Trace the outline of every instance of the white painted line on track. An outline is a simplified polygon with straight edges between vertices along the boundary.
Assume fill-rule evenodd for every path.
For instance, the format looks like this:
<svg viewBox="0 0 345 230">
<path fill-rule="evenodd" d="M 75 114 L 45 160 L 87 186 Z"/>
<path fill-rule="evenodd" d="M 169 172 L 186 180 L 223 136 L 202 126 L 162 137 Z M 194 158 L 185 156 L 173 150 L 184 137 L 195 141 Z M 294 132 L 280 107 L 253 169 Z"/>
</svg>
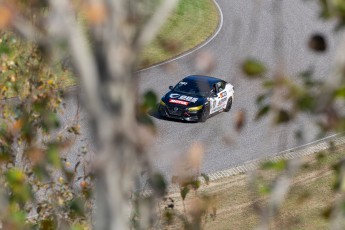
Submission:
<svg viewBox="0 0 345 230">
<path fill-rule="evenodd" d="M 208 174 L 207 174 L 211 182 L 222 178 L 217 178 L 217 175 L 225 173 L 228 177 L 255 170 L 259 167 L 260 162 L 266 161 L 270 161 L 274 162 L 285 159 L 287 160 L 290 159 L 306 156 L 320 152 L 331 148 L 330 142 L 332 142 L 334 146 L 340 145 L 345 143 L 345 138 L 344 133 L 339 133 L 341 134 L 337 134 L 331 135 L 326 137 L 297 147 L 282 151 L 275 156 L 262 159 L 258 159 L 251 161 L 245 163 L 239 166 Z M 241 168 L 241 172 L 239 172 L 235 169 L 238 169 Z"/>
<path fill-rule="evenodd" d="M 329 149 L 334 146 L 345 144 L 345 136 L 343 132 L 339 134 L 334 134 L 316 141 L 280 152 L 276 156 L 253 160 L 231 168 L 219 171 L 213 173 L 207 174 L 209 181 L 216 181 L 224 178 L 246 173 L 247 172 L 255 170 L 258 168 L 261 162 L 268 161 L 276 162 L 280 160 L 287 160 L 295 158 L 302 157 L 310 155 Z M 170 184 L 168 188 L 169 193 L 178 192 L 179 190 L 178 185 Z M 148 196 L 152 194 L 152 191 L 148 188 L 140 191 L 141 196 Z M 204 183 L 205 181 L 203 177 L 199 177 L 199 180 Z M 331 146 L 330 143 L 334 143 Z"/>
<path fill-rule="evenodd" d="M 287 149 L 282 151 L 281 153 L 286 152 L 293 151 L 293 153 L 296 149 L 303 148 L 310 145 L 315 144 L 322 141 L 335 137 L 340 135 L 342 134 L 337 133 L 339 134 L 335 134 L 322 138 L 312 142 L 298 146 L 293 148 Z"/>
<path fill-rule="evenodd" d="M 192 53 L 202 48 L 212 41 L 219 33 L 223 26 L 223 14 L 221 9 L 219 5 L 216 1 L 217 0 L 213 0 L 213 1 L 217 8 L 219 13 L 220 21 L 217 29 L 215 33 L 203 43 L 194 48 L 187 52 L 182 54 L 181 55 L 176 57 L 149 67 L 136 71 L 137 72 L 141 72 L 152 69 L 177 60 L 191 54 Z"/>
</svg>

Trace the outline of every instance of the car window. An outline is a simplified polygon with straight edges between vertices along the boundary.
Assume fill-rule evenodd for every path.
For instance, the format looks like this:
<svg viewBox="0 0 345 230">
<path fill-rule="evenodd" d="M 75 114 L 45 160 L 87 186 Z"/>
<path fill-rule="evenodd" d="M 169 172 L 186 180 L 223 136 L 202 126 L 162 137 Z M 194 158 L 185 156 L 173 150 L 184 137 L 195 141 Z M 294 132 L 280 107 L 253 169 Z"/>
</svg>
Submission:
<svg viewBox="0 0 345 230">
<path fill-rule="evenodd" d="M 198 82 L 194 81 L 181 81 L 174 87 L 173 91 L 174 91 L 178 93 L 191 95 L 202 96 L 204 97 L 207 96 L 210 91 L 210 87 L 208 83 L 207 82 L 199 81 Z"/>
<path fill-rule="evenodd" d="M 220 92 L 224 90 L 225 88 L 225 82 L 224 81 L 221 81 L 217 82 L 218 93 L 219 92 Z"/>
</svg>

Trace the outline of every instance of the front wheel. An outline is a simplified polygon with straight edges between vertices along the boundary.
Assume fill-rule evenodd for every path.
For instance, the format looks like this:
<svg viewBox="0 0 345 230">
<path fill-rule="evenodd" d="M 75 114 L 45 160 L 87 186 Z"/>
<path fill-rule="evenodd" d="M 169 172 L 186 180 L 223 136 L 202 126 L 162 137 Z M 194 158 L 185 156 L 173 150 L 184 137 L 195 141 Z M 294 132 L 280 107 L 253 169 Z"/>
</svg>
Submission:
<svg viewBox="0 0 345 230">
<path fill-rule="evenodd" d="M 230 97 L 228 101 L 225 109 L 224 110 L 225 112 L 229 112 L 232 106 L 232 97 Z"/>
<path fill-rule="evenodd" d="M 208 106 L 205 106 L 200 117 L 199 121 L 201 122 L 205 122 L 207 119 L 209 115 L 209 111 L 210 113 L 209 108 Z"/>
</svg>

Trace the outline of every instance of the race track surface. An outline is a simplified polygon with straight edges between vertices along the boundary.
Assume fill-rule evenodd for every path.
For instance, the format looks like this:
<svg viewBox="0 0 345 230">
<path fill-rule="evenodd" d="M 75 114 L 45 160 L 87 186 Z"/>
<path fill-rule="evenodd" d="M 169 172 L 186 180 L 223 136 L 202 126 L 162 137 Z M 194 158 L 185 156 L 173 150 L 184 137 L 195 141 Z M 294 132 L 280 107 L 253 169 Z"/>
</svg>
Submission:
<svg viewBox="0 0 345 230">
<path fill-rule="evenodd" d="M 205 46 L 189 55 L 168 64 L 140 72 L 141 86 L 141 92 L 152 88 L 160 97 L 167 91 L 169 85 L 174 85 L 186 75 L 197 74 L 205 74 L 195 69 L 195 60 L 199 53 L 208 53 L 215 59 L 216 67 L 207 75 L 222 78 L 233 84 L 235 88 L 235 96 L 232 110 L 228 113 L 221 113 L 211 118 L 205 123 L 187 123 L 176 121 L 170 121 L 153 118 L 158 129 L 158 137 L 154 146 L 151 151 L 154 155 L 154 165 L 165 172 L 174 173 L 172 165 L 177 164 L 192 142 L 200 142 L 204 144 L 206 150 L 201 171 L 208 173 L 232 167 L 250 160 L 274 155 L 281 151 L 307 143 L 314 139 L 316 132 L 310 124 L 308 117 L 299 119 L 294 126 L 282 127 L 274 127 L 270 119 L 265 119 L 258 122 L 253 121 L 257 108 L 255 102 L 256 96 L 260 93 L 261 87 L 259 80 L 249 80 L 242 75 L 240 67 L 241 60 L 247 57 L 256 57 L 272 69 L 276 66 L 277 61 L 275 45 L 275 31 L 282 32 L 283 44 L 280 49 L 284 55 L 285 69 L 287 73 L 293 75 L 314 66 L 316 70 L 314 75 L 321 79 L 327 75 L 337 42 L 337 38 L 332 31 L 334 24 L 321 22 L 318 18 L 318 6 L 312 2 L 297 0 L 282 1 L 282 28 L 277 30 L 274 23 L 277 19 L 277 13 L 271 0 L 258 1 L 246 0 L 218 0 L 217 2 L 222 10 L 224 22 L 219 34 Z M 307 44 L 309 36 L 316 32 L 326 35 L 329 50 L 324 54 L 316 54 L 308 49 Z M 235 115 L 240 111 L 245 111 L 246 117 L 246 124 L 241 132 L 236 132 L 234 126 Z M 305 139 L 297 141 L 294 137 L 294 132 L 301 128 L 305 134 Z M 233 141 L 230 145 L 224 141 L 224 137 Z M 170 73 L 167 69 L 172 69 Z"/>
<path fill-rule="evenodd" d="M 262 61 L 271 69 L 275 67 L 278 59 L 276 53 L 280 50 L 274 47 L 276 26 L 277 18 L 281 14 L 282 26 L 280 30 L 284 42 L 279 46 L 284 55 L 284 68 L 289 75 L 293 75 L 314 66 L 316 76 L 321 79 L 327 76 L 337 42 L 338 36 L 332 32 L 333 24 L 318 21 L 318 6 L 311 1 L 289 0 L 282 1 L 282 13 L 278 14 L 274 8 L 272 0 L 255 1 L 251 0 L 217 0 L 224 17 L 223 25 L 217 36 L 204 46 L 188 55 L 166 64 L 138 72 L 140 80 L 140 92 L 153 89 L 160 98 L 167 92 L 170 85 L 174 85 L 185 76 L 195 74 L 206 74 L 195 68 L 195 58 L 201 53 L 210 55 L 214 58 L 216 65 L 208 75 L 224 79 L 233 84 L 235 88 L 235 96 L 233 106 L 229 113 L 221 113 L 208 119 L 205 123 L 187 123 L 178 121 L 164 120 L 152 117 L 158 130 L 157 137 L 153 146 L 149 149 L 154 166 L 169 176 L 174 175 L 174 167 L 180 160 L 192 142 L 201 142 L 206 147 L 201 172 L 209 173 L 232 167 L 254 159 L 275 155 L 281 151 L 307 143 L 315 139 L 316 130 L 311 126 L 309 117 L 300 118 L 293 126 L 283 127 L 275 127 L 268 117 L 257 122 L 253 121 L 257 108 L 255 102 L 256 97 L 261 91 L 260 80 L 249 80 L 242 75 L 240 68 L 241 61 L 247 57 L 254 57 Z M 325 34 L 328 42 L 328 50 L 324 55 L 316 54 L 307 49 L 307 41 L 310 35 L 316 32 Z M 85 113 L 81 111 L 81 130 L 84 134 L 78 138 L 77 143 L 72 152 L 82 152 L 84 148 L 92 150 L 92 136 L 85 117 Z M 73 97 L 66 101 L 66 111 L 61 117 L 65 123 L 75 115 L 77 110 L 76 101 Z M 235 115 L 240 111 L 244 111 L 246 116 L 246 124 L 240 133 L 234 129 Z M 299 129 L 303 130 L 306 138 L 296 141 L 293 133 Z M 75 161 L 76 154 L 69 159 Z M 232 140 L 230 145 L 224 139 Z"/>
</svg>

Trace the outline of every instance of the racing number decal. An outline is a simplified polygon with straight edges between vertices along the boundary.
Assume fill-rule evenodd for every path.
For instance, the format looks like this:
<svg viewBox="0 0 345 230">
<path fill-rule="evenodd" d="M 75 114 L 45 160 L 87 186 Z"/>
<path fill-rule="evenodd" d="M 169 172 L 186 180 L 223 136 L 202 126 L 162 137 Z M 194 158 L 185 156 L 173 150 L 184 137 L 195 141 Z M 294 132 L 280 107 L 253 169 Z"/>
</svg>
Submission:
<svg viewBox="0 0 345 230">
<path fill-rule="evenodd" d="M 215 109 L 217 105 L 217 100 L 214 98 L 210 98 L 210 112 L 212 113 Z"/>
<path fill-rule="evenodd" d="M 223 98 L 219 101 L 218 106 L 220 106 L 224 105 L 227 100 L 226 96 L 225 98 Z"/>
<path fill-rule="evenodd" d="M 218 93 L 218 97 L 211 98 L 211 114 L 220 110 L 226 105 L 227 100 L 228 96 L 227 98 L 227 93 L 228 92 L 224 91 L 220 93 Z"/>
</svg>

